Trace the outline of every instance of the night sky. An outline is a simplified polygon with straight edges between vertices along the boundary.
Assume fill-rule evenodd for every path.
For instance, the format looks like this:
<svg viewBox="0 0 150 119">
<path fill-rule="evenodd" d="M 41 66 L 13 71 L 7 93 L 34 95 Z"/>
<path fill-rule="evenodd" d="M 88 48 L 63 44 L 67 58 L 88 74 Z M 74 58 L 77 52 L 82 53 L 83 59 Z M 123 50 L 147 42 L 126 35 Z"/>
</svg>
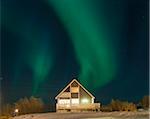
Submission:
<svg viewBox="0 0 150 119">
<path fill-rule="evenodd" d="M 148 0 L 1 0 L 1 11 L 2 9 L 1 19 L 1 77 L 3 77 L 2 84 L 2 97 L 4 102 L 10 103 L 14 102 L 20 98 L 27 96 L 28 97 L 33 95 L 41 98 L 48 103 L 55 103 L 54 98 L 73 78 L 77 78 L 96 98 L 98 102 L 107 103 L 113 98 L 117 98 L 122 100 L 139 101 L 144 95 L 148 95 L 149 74 L 148 65 L 149 67 L 148 46 L 149 41 L 148 20 Z"/>
</svg>

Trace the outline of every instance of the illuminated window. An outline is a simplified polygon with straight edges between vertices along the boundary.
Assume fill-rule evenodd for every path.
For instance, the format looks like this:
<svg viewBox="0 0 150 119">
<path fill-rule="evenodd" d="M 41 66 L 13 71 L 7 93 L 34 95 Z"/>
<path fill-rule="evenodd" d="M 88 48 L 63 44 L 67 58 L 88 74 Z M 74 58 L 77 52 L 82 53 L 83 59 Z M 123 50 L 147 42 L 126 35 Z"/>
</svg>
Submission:
<svg viewBox="0 0 150 119">
<path fill-rule="evenodd" d="M 81 99 L 81 103 L 84 104 L 90 103 L 88 102 L 90 101 L 86 98 L 82 98 L 84 99 Z"/>
<path fill-rule="evenodd" d="M 60 99 L 58 103 L 61 104 L 70 104 L 70 99 Z"/>
<path fill-rule="evenodd" d="M 72 104 L 79 104 L 79 99 L 71 99 Z"/>
</svg>

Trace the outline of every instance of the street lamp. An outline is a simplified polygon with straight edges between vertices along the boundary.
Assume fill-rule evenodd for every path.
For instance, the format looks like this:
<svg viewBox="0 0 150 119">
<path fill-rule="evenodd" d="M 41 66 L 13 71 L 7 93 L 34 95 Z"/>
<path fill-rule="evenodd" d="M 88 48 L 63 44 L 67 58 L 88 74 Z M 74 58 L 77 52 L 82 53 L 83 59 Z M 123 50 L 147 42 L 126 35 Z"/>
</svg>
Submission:
<svg viewBox="0 0 150 119">
<path fill-rule="evenodd" d="M 14 116 L 18 116 L 19 111 L 20 110 L 16 108 L 14 111 Z"/>
<path fill-rule="evenodd" d="M 15 113 L 18 113 L 19 111 L 19 109 L 15 109 Z"/>
</svg>

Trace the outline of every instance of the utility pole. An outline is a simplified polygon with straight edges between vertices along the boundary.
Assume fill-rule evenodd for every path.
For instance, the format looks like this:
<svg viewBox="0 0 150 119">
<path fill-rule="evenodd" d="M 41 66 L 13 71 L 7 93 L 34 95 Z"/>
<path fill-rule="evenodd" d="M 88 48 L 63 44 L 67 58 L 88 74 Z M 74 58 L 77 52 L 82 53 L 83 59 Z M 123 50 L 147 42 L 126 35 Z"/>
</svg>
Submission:
<svg viewBox="0 0 150 119">
<path fill-rule="evenodd" d="M 2 77 L 0 77 L 0 116 L 2 113 Z"/>
</svg>

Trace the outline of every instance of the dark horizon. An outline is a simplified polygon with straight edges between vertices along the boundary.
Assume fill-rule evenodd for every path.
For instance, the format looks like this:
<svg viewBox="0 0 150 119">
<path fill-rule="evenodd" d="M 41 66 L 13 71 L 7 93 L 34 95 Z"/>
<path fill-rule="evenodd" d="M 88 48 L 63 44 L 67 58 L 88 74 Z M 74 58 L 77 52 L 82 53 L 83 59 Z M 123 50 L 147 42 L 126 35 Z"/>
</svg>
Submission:
<svg viewBox="0 0 150 119">
<path fill-rule="evenodd" d="M 78 79 L 80 83 L 96 97 L 96 100 L 104 104 L 109 103 L 113 97 L 113 99 L 127 100 L 137 103 L 144 96 L 149 94 L 149 0 L 117 0 L 113 1 L 109 0 L 76 0 L 60 2 L 56 0 L 2 0 L 1 5 L 2 9 L 1 30 L 1 77 L 3 77 L 2 84 L 2 94 L 3 102 L 8 103 L 13 103 L 21 98 L 33 96 L 42 98 L 47 104 L 55 104 L 55 97 L 59 92 L 62 89 L 74 78 Z"/>
</svg>

